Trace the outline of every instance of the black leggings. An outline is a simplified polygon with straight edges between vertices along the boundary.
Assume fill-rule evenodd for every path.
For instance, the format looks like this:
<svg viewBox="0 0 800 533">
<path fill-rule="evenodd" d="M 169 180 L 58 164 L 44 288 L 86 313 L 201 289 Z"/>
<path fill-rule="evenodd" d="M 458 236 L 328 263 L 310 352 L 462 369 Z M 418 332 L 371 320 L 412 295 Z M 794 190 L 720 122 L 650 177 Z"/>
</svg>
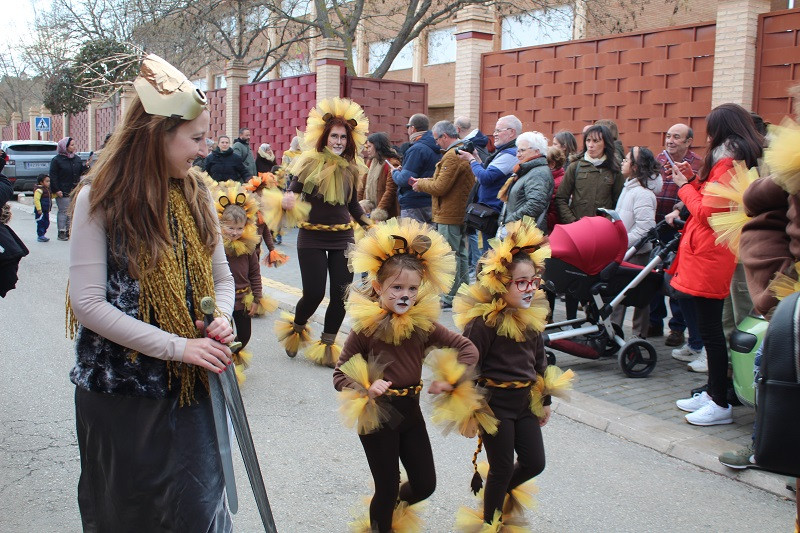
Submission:
<svg viewBox="0 0 800 533">
<path fill-rule="evenodd" d="M 481 434 L 490 467 L 484 494 L 484 522 L 492 522 L 495 510 L 502 510 L 506 494 L 516 487 L 541 473 L 545 466 L 545 458 L 542 435 L 539 420 L 530 410 L 530 387 L 519 389 L 490 389 L 489 405 L 499 421 L 498 431 L 495 435 Z M 518 454 L 516 464 L 514 460 L 514 451 Z"/>
<path fill-rule="evenodd" d="M 716 403 L 723 407 L 727 407 L 727 385 L 728 351 L 722 323 L 723 304 L 725 300 L 699 297 L 693 297 L 696 314 L 697 327 L 707 353 L 708 371 L 708 388 L 707 392 Z"/>
<path fill-rule="evenodd" d="M 251 317 L 246 309 L 241 310 L 235 310 L 232 315 L 232 317 L 236 326 L 237 334 L 237 340 L 242 343 L 242 348 L 246 347 L 251 337 Z"/>
<path fill-rule="evenodd" d="M 380 533 L 391 532 L 392 515 L 398 498 L 410 505 L 428 498 L 435 491 L 436 479 L 432 451 L 425 423 L 419 405 L 419 396 L 413 397 L 396 397 L 389 400 L 392 407 L 398 411 L 402 419 L 394 428 L 387 425 L 372 434 L 360 436 L 373 478 L 375 486 L 375 492 L 369 510 L 372 527 Z M 399 487 L 400 477 L 398 459 L 402 462 L 409 480 Z"/>
<path fill-rule="evenodd" d="M 337 334 L 345 316 L 344 297 L 346 289 L 353 280 L 353 275 L 349 270 L 344 250 L 329 250 L 300 248 L 297 250 L 303 288 L 303 294 L 296 306 L 294 322 L 300 325 L 306 324 L 324 298 L 327 278 L 329 273 L 330 285 L 329 302 L 325 316 L 323 332 Z"/>
</svg>

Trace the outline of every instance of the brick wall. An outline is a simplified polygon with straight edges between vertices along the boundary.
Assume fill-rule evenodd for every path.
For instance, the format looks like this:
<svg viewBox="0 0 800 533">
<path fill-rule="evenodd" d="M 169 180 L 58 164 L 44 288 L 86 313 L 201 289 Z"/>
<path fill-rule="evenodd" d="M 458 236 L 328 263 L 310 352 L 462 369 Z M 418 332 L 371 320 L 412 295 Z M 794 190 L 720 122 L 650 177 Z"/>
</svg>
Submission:
<svg viewBox="0 0 800 533">
<path fill-rule="evenodd" d="M 107 134 L 113 132 L 114 122 L 114 116 L 117 108 L 111 107 L 103 107 L 96 109 L 95 114 L 96 125 L 95 128 L 95 145 L 96 149 L 100 149 Z"/>
<path fill-rule="evenodd" d="M 314 73 L 243 85 L 240 89 L 240 127 L 251 129 L 251 147 L 255 153 L 260 143 L 269 142 L 279 160 L 283 152 L 288 149 L 291 140 L 296 134 L 297 129 L 304 129 L 308 111 L 316 104 L 316 76 Z"/>
<path fill-rule="evenodd" d="M 361 105 L 370 121 L 370 132 L 386 132 L 393 144 L 401 144 L 408 140 L 405 126 L 412 115 L 418 113 L 428 113 L 427 84 L 381 79 L 348 77 L 345 86 L 345 95 Z"/>
<path fill-rule="evenodd" d="M 88 150 L 88 111 L 85 110 L 77 114 L 70 116 L 69 127 L 69 137 L 71 137 L 75 140 L 78 151 L 84 151 Z"/>
<path fill-rule="evenodd" d="M 30 138 L 30 122 L 20 122 L 17 126 L 17 133 L 18 137 L 17 138 L 22 140 Z"/>
<path fill-rule="evenodd" d="M 665 29 L 653 32 L 643 32 L 491 53 L 483 55 L 480 127 L 485 132 L 492 130 L 499 115 L 514 114 L 522 120 L 524 130 L 536 129 L 550 137 L 557 131 L 566 130 L 579 134 L 584 126 L 600 118 L 612 119 L 617 122 L 622 142 L 627 146 L 634 144 L 657 148 L 663 145 L 663 133 L 675 122 L 684 122 L 694 128 L 698 149 L 705 143 L 705 117 L 711 108 L 711 91 L 714 63 L 715 28 L 712 23 Z"/>
<path fill-rule="evenodd" d="M 52 115 L 51 126 L 50 139 L 57 142 L 63 137 L 63 115 L 59 114 Z"/>
<path fill-rule="evenodd" d="M 225 107 L 226 89 L 207 90 L 206 94 L 210 115 L 210 124 L 208 137 L 215 140 L 220 136 L 225 134 Z"/>
<path fill-rule="evenodd" d="M 759 17 L 759 31 L 756 73 L 754 95 L 754 110 L 766 120 L 773 123 L 780 123 L 784 116 L 792 114 L 793 99 L 788 95 L 788 89 L 800 83 L 800 9 L 764 14 Z"/>
</svg>

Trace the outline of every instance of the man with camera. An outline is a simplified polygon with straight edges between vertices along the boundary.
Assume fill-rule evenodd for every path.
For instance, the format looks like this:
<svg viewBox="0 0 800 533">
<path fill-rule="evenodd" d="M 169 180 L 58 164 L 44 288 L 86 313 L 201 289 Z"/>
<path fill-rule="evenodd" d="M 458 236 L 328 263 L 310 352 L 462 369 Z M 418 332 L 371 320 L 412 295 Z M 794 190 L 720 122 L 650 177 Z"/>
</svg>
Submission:
<svg viewBox="0 0 800 533">
<path fill-rule="evenodd" d="M 432 198 L 432 221 L 437 224 L 437 229 L 444 237 L 456 253 L 457 263 L 455 282 L 449 293 L 442 296 L 442 307 L 447 309 L 452 307 L 452 301 L 461 283 L 469 283 L 466 228 L 464 224 L 464 214 L 469 196 L 475 180 L 469 164 L 457 155 L 463 149 L 472 148 L 458 138 L 456 127 L 450 121 L 440 121 L 433 126 L 432 134 L 437 144 L 442 150 L 444 155 L 436 165 L 432 178 L 408 179 L 413 190 L 428 193 Z"/>
<path fill-rule="evenodd" d="M 477 158 L 475 150 L 460 150 L 459 157 L 463 160 L 468 162 L 473 173 L 477 180 L 476 189 L 471 196 L 470 207 L 477 203 L 496 211 L 495 221 L 499 217 L 502 207 L 502 201 L 497 198 L 499 190 L 511 174 L 518 161 L 516 154 L 516 139 L 522 131 L 522 123 L 515 115 L 507 115 L 498 118 L 493 134 L 495 150 L 484 162 Z M 478 247 L 477 234 L 470 234 L 470 265 L 473 270 L 480 255 L 488 249 L 488 240 L 495 236 L 491 231 L 482 231 L 483 241 L 483 247 Z"/>
<path fill-rule="evenodd" d="M 392 178 L 398 188 L 398 199 L 400 207 L 401 217 L 407 217 L 426 223 L 432 223 L 431 195 L 413 190 L 409 178 L 424 178 L 433 176 L 437 164 L 441 158 L 440 149 L 429 129 L 429 118 L 423 114 L 415 114 L 409 120 L 407 127 L 409 140 L 412 144 L 403 155 L 402 168 L 395 169 L 392 173 Z"/>
</svg>

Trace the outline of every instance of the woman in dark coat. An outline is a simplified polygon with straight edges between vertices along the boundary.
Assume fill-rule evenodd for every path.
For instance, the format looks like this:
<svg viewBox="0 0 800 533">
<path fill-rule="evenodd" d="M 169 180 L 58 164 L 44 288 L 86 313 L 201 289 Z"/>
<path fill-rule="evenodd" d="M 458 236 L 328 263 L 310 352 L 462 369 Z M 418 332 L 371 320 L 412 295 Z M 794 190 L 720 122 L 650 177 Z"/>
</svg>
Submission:
<svg viewBox="0 0 800 533">
<path fill-rule="evenodd" d="M 77 154 L 77 147 L 74 139 L 70 137 L 64 137 L 58 143 L 57 154 L 51 161 L 49 173 L 51 180 L 51 194 L 55 199 L 58 209 L 57 218 L 58 240 L 69 240 L 70 220 L 68 214 L 70 202 L 70 194 L 88 168 Z"/>
</svg>

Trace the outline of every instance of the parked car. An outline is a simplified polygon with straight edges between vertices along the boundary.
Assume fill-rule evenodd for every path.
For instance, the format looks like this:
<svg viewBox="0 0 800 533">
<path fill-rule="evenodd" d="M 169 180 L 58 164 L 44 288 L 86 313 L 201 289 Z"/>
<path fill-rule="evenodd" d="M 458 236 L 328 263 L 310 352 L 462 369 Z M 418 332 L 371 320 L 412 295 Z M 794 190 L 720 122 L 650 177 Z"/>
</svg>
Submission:
<svg viewBox="0 0 800 533">
<path fill-rule="evenodd" d="M 49 173 L 50 162 L 57 153 L 57 143 L 49 141 L 23 140 L 16 141 L 4 141 L 0 143 L 0 147 L 6 154 L 6 165 L 2 172 L 11 182 L 15 191 L 28 191 L 33 190 L 36 183 L 37 176 L 42 173 Z"/>
<path fill-rule="evenodd" d="M 16 141 L 4 141 L 0 143 L 0 147 L 6 154 L 6 165 L 2 172 L 11 182 L 15 191 L 33 191 L 39 174 L 49 172 L 50 162 L 57 153 L 57 143 L 49 141 L 25 140 Z M 77 152 L 78 156 L 86 163 L 92 156 L 93 152 Z"/>
</svg>

